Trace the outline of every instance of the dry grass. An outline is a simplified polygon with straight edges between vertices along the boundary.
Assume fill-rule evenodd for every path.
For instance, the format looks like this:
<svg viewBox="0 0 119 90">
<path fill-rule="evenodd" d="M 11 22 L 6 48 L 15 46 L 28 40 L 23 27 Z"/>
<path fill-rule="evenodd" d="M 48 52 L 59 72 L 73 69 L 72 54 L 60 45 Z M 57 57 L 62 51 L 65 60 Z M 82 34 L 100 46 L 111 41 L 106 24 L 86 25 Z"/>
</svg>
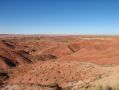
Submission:
<svg viewBox="0 0 119 90">
<path fill-rule="evenodd" d="M 111 67 L 105 67 L 106 70 L 110 72 L 106 74 L 109 74 L 102 77 L 99 76 L 99 78 L 93 82 L 89 83 L 90 84 L 82 88 L 78 89 L 75 90 L 119 90 L 119 66 L 113 66 Z"/>
<path fill-rule="evenodd" d="M 96 85 L 91 85 L 86 88 L 80 89 L 83 90 L 119 90 L 119 83 L 114 84 L 116 85 L 109 85 L 111 84 L 103 85 L 100 84 Z"/>
</svg>

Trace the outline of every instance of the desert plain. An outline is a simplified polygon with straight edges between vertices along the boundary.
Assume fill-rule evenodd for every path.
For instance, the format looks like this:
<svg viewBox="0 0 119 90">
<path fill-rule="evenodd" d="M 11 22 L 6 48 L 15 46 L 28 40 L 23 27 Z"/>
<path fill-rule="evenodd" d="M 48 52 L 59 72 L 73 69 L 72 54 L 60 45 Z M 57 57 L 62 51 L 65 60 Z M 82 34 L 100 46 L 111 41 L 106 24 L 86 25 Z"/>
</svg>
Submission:
<svg viewBox="0 0 119 90">
<path fill-rule="evenodd" d="M 119 36 L 115 36 L 95 35 L 13 35 L 1 34 L 0 37 L 0 90 L 119 90 Z"/>
</svg>

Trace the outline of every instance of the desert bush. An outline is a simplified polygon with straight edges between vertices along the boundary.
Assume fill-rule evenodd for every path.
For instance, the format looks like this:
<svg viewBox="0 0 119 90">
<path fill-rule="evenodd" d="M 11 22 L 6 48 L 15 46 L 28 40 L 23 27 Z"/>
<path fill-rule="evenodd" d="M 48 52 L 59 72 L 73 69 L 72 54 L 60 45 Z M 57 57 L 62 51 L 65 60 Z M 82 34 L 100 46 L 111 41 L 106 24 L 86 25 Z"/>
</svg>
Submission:
<svg viewBox="0 0 119 90">
<path fill-rule="evenodd" d="M 107 85 L 102 85 L 98 84 L 100 85 L 91 85 L 85 88 L 80 89 L 83 90 L 119 90 L 119 85 L 118 84 L 116 85 L 111 85 L 113 86 Z"/>
<path fill-rule="evenodd" d="M 65 87 L 67 88 L 63 88 L 62 90 L 72 90 L 72 87 Z"/>
</svg>

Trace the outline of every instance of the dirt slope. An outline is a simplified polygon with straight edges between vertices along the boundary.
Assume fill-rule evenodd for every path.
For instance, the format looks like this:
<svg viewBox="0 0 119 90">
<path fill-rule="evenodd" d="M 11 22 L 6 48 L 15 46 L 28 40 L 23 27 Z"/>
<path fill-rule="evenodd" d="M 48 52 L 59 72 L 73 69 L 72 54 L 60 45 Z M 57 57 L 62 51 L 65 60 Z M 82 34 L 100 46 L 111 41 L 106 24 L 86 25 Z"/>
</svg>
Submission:
<svg viewBox="0 0 119 90">
<path fill-rule="evenodd" d="M 109 36 L 111 37 L 101 36 L 36 36 L 21 36 L 17 37 L 13 35 L 8 37 L 3 35 L 2 35 L 0 39 L 0 84 L 2 84 L 0 89 L 4 90 L 7 88 L 10 90 L 10 88 L 17 90 L 21 90 L 24 88 L 28 90 L 28 88 L 32 90 L 39 90 L 39 88 L 42 90 L 56 90 L 60 87 L 64 88 L 66 87 L 81 86 L 81 84 L 86 84 L 90 82 L 95 81 L 96 77 L 101 75 L 104 74 L 106 75 L 109 71 L 108 69 L 103 69 L 101 65 L 105 66 L 108 65 L 112 65 L 119 64 L 119 37 Z"/>
<path fill-rule="evenodd" d="M 90 81 L 91 78 L 94 78 L 94 76 L 99 74 L 100 72 L 101 74 L 101 69 L 100 67 L 93 64 L 87 63 L 82 63 L 74 61 L 68 61 L 70 62 L 64 61 L 49 61 L 45 62 L 47 61 L 43 62 L 37 63 L 30 65 L 29 65 L 25 68 L 22 67 L 18 68 L 17 69 L 12 71 L 12 73 L 11 78 L 9 82 L 12 83 L 31 83 L 42 84 L 59 83 L 63 83 L 61 82 L 65 83 L 71 81 L 76 81 L 80 80 L 85 81 L 87 80 L 87 82 Z"/>
</svg>

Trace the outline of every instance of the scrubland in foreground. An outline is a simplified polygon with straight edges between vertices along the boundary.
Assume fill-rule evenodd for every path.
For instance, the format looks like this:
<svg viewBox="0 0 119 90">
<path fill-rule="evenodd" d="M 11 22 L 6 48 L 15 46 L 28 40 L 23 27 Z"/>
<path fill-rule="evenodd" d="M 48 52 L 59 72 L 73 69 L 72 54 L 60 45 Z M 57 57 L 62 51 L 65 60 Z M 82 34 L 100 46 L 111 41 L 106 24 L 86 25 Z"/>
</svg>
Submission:
<svg viewBox="0 0 119 90">
<path fill-rule="evenodd" d="M 23 35 L 19 36 L 13 35 L 0 35 L 0 90 L 119 90 L 119 37 L 117 36 L 83 36 L 63 36 L 43 35 L 45 36 L 39 35 L 29 35 L 25 36 Z"/>
</svg>

